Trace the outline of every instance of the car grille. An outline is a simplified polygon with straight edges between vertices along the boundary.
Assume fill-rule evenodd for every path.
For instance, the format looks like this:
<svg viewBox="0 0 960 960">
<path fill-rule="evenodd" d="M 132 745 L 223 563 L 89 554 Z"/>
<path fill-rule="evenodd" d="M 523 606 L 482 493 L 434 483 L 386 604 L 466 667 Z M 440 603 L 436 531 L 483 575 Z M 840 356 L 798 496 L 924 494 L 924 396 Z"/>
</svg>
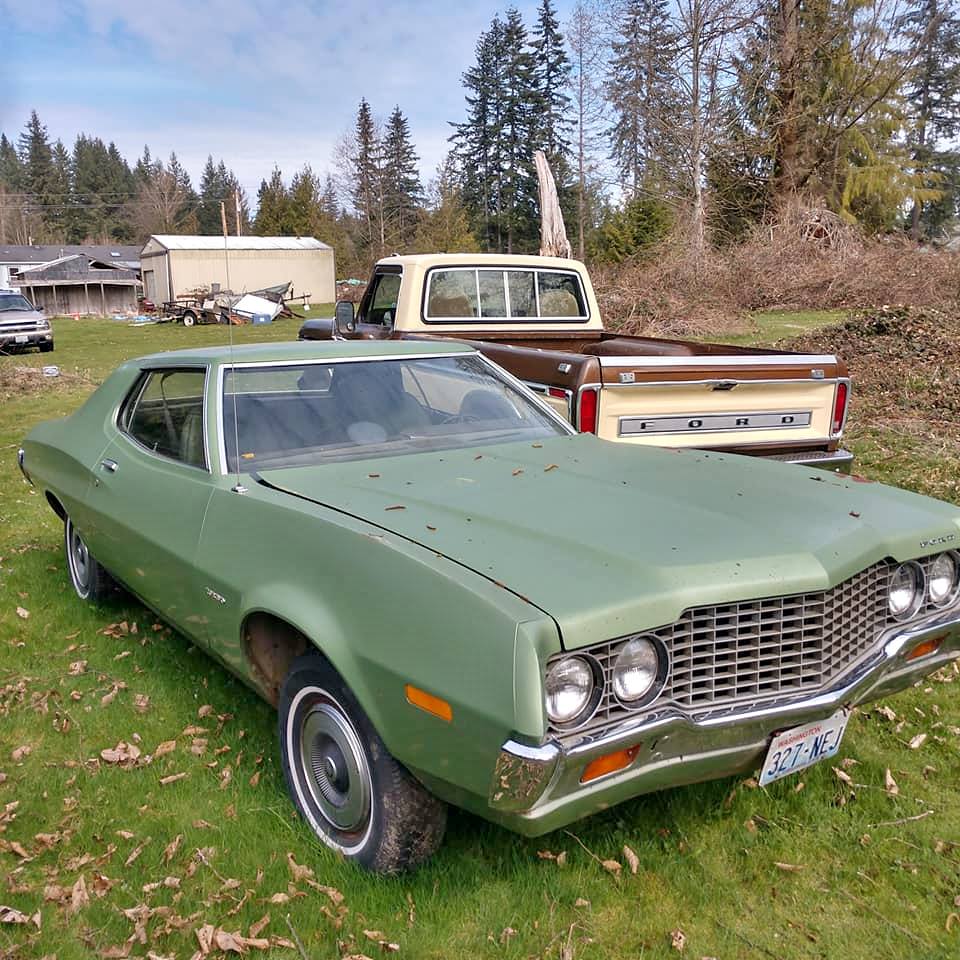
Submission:
<svg viewBox="0 0 960 960">
<path fill-rule="evenodd" d="M 27 334 L 36 333 L 38 329 L 38 325 L 37 321 L 25 321 L 23 322 L 9 323 L 0 325 L 0 336 L 7 336 L 19 334 Z"/>
<path fill-rule="evenodd" d="M 870 567 L 827 591 L 691 608 L 670 625 L 642 632 L 660 638 L 670 655 L 670 669 L 666 683 L 654 706 L 673 705 L 692 712 L 721 707 L 748 706 L 771 698 L 809 694 L 830 685 L 874 647 L 881 632 L 896 622 L 887 611 L 887 590 L 895 564 L 883 562 Z M 627 708 L 612 693 L 612 674 L 617 652 L 625 637 L 581 651 L 592 654 L 601 667 L 605 683 L 603 697 L 590 722 L 569 732 L 578 736 L 651 709 L 654 705 Z M 917 617 L 934 609 L 927 603 Z M 919 562 L 926 568 L 930 559 Z"/>
</svg>

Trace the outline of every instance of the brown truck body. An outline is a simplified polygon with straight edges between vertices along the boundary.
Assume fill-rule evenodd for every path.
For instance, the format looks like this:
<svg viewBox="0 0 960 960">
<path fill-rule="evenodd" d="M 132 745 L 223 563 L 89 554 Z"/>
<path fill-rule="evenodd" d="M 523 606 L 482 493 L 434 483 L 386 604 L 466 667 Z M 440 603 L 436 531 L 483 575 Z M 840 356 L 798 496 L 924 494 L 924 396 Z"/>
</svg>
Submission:
<svg viewBox="0 0 960 960">
<path fill-rule="evenodd" d="M 576 261 L 532 256 L 473 255 L 396 256 L 378 262 L 355 317 L 348 322 L 308 321 L 300 331 L 301 340 L 339 337 L 377 339 L 453 337 L 468 341 L 523 382 L 579 428 L 613 441 L 674 447 L 687 446 L 770 457 L 847 472 L 853 457 L 840 446 L 850 386 L 846 365 L 831 355 L 804 355 L 764 349 L 614 334 L 605 330 L 586 268 Z"/>
</svg>

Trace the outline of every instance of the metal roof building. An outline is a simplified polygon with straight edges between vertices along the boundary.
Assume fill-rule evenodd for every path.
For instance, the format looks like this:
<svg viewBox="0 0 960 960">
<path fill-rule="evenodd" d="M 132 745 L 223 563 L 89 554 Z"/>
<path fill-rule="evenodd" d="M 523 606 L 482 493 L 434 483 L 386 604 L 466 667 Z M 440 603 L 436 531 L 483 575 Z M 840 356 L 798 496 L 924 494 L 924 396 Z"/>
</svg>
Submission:
<svg viewBox="0 0 960 960">
<path fill-rule="evenodd" d="M 312 302 L 332 302 L 335 298 L 334 254 L 331 247 L 312 237 L 236 237 L 156 235 L 150 237 L 140 253 L 145 296 L 157 304 L 217 288 L 238 293 L 261 289 L 291 281 L 295 297 L 308 295 Z"/>
</svg>

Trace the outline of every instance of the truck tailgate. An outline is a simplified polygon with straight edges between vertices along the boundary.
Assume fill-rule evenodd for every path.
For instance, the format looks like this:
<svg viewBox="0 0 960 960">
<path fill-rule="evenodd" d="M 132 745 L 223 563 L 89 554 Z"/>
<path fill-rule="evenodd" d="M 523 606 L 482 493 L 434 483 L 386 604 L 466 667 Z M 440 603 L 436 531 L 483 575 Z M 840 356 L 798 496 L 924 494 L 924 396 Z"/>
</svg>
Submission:
<svg viewBox="0 0 960 960">
<path fill-rule="evenodd" d="M 850 383 L 835 357 L 773 354 L 766 356 L 645 357 L 601 356 L 602 381 L 597 432 L 601 437 L 633 443 L 667 446 L 725 447 L 772 446 L 806 443 L 829 443 L 839 435 L 842 425 L 834 421 L 839 384 L 848 392 Z"/>
</svg>

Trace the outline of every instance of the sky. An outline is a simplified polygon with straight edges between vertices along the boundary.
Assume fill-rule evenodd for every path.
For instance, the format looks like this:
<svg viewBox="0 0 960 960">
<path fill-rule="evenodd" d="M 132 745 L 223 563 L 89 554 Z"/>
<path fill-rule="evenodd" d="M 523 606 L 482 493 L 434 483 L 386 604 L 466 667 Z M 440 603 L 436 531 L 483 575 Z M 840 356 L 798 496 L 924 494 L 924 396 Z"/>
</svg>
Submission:
<svg viewBox="0 0 960 960">
<path fill-rule="evenodd" d="M 286 180 L 307 162 L 320 174 L 331 168 L 334 144 L 353 124 L 361 97 L 367 97 L 376 116 L 385 118 L 397 104 L 406 115 L 420 156 L 422 177 L 428 182 L 448 147 L 449 122 L 464 118 L 465 106 L 460 77 L 473 61 L 475 42 L 495 14 L 510 5 L 487 0 L 440 2 L 350 0 L 347 4 L 317 0 L 132 0 L 0 0 L 0 130 L 15 139 L 34 108 L 52 136 L 71 147 L 78 132 L 113 141 L 132 164 L 148 143 L 154 156 L 167 157 L 173 149 L 197 185 L 207 154 L 226 160 L 253 201 L 260 182 L 278 164 Z M 538 0 L 514 3 L 531 26 Z M 572 2 L 557 3 L 561 18 L 566 19 Z"/>
</svg>

